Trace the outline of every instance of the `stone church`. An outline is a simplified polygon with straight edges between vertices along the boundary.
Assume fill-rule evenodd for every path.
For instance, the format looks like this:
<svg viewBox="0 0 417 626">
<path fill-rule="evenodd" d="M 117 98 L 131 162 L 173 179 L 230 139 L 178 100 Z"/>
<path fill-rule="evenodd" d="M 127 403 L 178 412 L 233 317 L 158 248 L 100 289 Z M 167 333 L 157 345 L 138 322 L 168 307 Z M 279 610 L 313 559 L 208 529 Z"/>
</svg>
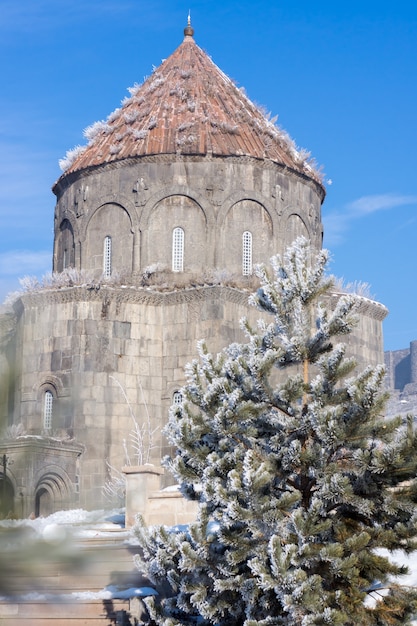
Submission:
<svg viewBox="0 0 417 626">
<path fill-rule="evenodd" d="M 1 412 L 7 427 L 0 446 L 0 496 L 4 507 L 21 516 L 45 514 L 61 508 L 78 507 L 89 509 L 105 506 L 103 487 L 113 468 L 119 469 L 127 463 L 159 462 L 168 450 L 161 434 L 171 404 L 180 399 L 184 365 L 196 356 L 196 340 L 204 338 L 212 352 L 243 338 L 238 323 L 245 314 L 256 320 L 257 313 L 247 307 L 248 295 L 254 288 L 253 265 L 284 251 L 297 235 L 305 235 L 317 251 L 322 245 L 321 206 L 326 194 L 320 175 L 282 130 L 269 120 L 197 45 L 189 22 L 182 43 L 142 85 L 131 88 L 121 107 L 85 131 L 87 146 L 70 151 L 61 164 L 65 171 L 52 188 L 57 199 L 54 218 L 53 281 L 41 289 L 26 291 L 0 319 Z M 348 346 L 361 365 L 383 362 L 382 321 L 388 312 L 382 304 L 362 298 L 359 325 Z"/>
</svg>

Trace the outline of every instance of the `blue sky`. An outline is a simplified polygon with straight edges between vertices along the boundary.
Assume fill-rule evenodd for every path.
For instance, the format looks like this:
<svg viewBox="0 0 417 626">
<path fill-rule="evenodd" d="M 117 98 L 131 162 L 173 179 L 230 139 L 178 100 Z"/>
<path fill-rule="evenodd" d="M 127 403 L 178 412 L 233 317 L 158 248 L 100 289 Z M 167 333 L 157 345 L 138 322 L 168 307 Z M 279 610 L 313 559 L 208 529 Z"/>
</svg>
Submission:
<svg viewBox="0 0 417 626">
<path fill-rule="evenodd" d="M 271 111 L 300 147 L 307 148 L 323 167 L 328 194 L 323 207 L 325 246 L 332 252 L 331 272 L 349 282 L 369 282 L 372 295 L 391 311 L 384 324 L 385 349 L 406 348 L 417 336 L 416 242 L 417 233 L 417 3 L 399 0 L 395 2 L 366 0 L 345 2 L 272 0 L 268 2 L 200 0 L 185 3 L 174 0 L 84 0 L 78 3 L 73 0 L 0 0 L 0 302 L 8 292 L 19 288 L 18 277 L 44 274 L 51 269 L 54 203 L 51 187 L 60 174 L 58 162 L 72 146 L 85 143 L 82 130 L 112 112 L 127 94 L 127 87 L 141 81 L 180 44 L 189 8 L 198 45 L 208 52 L 216 64 L 247 91 L 249 98 Z"/>
</svg>

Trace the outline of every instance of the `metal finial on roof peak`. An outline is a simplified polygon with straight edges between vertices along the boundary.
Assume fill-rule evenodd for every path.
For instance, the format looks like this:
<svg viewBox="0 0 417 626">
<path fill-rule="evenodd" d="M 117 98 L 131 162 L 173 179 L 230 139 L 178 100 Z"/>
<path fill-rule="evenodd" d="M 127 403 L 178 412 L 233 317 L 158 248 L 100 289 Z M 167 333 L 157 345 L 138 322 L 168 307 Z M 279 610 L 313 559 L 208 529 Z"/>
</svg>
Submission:
<svg viewBox="0 0 417 626">
<path fill-rule="evenodd" d="M 191 19 L 190 10 L 188 14 L 187 24 L 186 28 L 184 30 L 184 34 L 187 38 L 187 36 L 193 37 L 194 33 L 194 30 L 191 25 Z"/>
</svg>

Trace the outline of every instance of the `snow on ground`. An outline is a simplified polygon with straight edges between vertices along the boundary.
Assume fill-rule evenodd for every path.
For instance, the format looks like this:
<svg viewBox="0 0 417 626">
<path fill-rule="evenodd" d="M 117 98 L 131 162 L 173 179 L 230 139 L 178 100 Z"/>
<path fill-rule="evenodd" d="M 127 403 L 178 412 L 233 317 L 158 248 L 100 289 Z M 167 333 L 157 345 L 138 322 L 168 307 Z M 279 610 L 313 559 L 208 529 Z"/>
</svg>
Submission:
<svg viewBox="0 0 417 626">
<path fill-rule="evenodd" d="M 47 542 L 56 543 L 63 541 L 70 536 L 75 539 L 79 538 L 105 536 L 112 536 L 116 531 L 120 534 L 121 528 L 124 529 L 124 509 L 86 511 L 82 509 L 75 509 L 66 511 L 58 511 L 46 517 L 40 517 L 33 519 L 5 520 L 0 520 L 0 529 L 31 529 L 35 535 L 42 538 Z M 126 538 L 130 535 L 130 531 L 125 530 Z"/>
<path fill-rule="evenodd" d="M 151 587 L 134 587 L 122 589 L 114 585 L 109 585 L 104 589 L 97 591 L 76 591 L 71 593 L 58 595 L 37 592 L 29 593 L 19 596 L 19 601 L 32 602 L 39 602 L 74 601 L 84 601 L 114 599 L 122 599 L 141 598 L 158 595 L 157 591 Z M 0 601 L 6 599 L 0 597 Z"/>
<path fill-rule="evenodd" d="M 393 560 L 397 563 L 402 565 L 404 564 L 408 566 L 410 573 L 406 576 L 400 578 L 399 582 L 403 585 L 413 586 L 417 588 L 417 554 L 406 556 L 402 553 L 394 553 Z"/>
</svg>

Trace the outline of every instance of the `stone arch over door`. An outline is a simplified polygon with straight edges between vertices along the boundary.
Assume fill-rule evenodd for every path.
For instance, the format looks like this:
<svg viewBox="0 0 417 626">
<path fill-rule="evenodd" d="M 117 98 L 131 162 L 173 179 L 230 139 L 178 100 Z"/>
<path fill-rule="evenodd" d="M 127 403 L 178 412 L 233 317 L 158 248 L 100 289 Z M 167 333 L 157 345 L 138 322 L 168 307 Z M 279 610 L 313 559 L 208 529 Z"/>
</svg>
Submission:
<svg viewBox="0 0 417 626">
<path fill-rule="evenodd" d="M 208 246 L 207 222 L 204 212 L 196 201 L 185 195 L 170 195 L 160 200 L 154 207 L 148 218 L 147 230 L 143 233 L 144 237 L 142 252 L 143 253 L 141 266 L 145 267 L 159 262 L 168 269 L 172 269 L 172 257 L 173 235 L 175 229 L 183 229 L 183 272 L 200 272 L 204 270 L 207 262 Z"/>
<path fill-rule="evenodd" d="M 276 252 L 274 248 L 273 225 L 270 214 L 261 203 L 250 199 L 242 199 L 233 204 L 228 211 L 224 218 L 224 222 L 219 224 L 218 230 L 216 266 L 222 269 L 226 269 L 234 274 L 242 275 L 243 233 L 250 233 L 252 245 L 252 260 L 253 264 L 268 262 L 271 256 Z"/>
<path fill-rule="evenodd" d="M 34 496 L 35 502 L 35 513 L 36 517 L 49 515 L 58 510 L 65 510 L 71 505 L 73 489 L 69 478 L 61 468 L 55 467 L 51 467 L 46 469 L 36 484 Z"/>
<path fill-rule="evenodd" d="M 124 207 L 115 203 L 106 203 L 98 208 L 93 214 L 87 225 L 85 238 L 81 246 L 81 268 L 92 270 L 99 276 L 103 273 L 105 244 L 106 237 L 111 239 L 111 260 L 112 274 L 131 274 L 133 270 L 133 259 L 134 237 L 131 217 Z"/>
</svg>

